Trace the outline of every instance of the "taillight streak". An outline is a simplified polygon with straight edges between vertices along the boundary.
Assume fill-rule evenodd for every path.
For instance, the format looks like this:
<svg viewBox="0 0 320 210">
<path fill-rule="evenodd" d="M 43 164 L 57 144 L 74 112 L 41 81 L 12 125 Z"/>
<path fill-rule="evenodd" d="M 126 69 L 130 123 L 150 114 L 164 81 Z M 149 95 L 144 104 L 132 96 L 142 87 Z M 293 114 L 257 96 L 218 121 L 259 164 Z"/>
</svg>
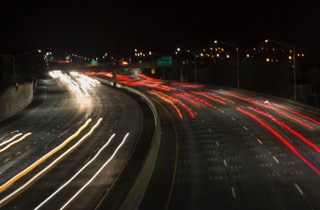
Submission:
<svg viewBox="0 0 320 210">
<path fill-rule="evenodd" d="M 272 110 L 293 120 L 310 129 L 313 129 L 313 126 L 310 125 L 292 116 L 288 115 L 288 114 L 278 110 L 268 105 L 263 104 L 248 100 L 249 99 L 242 98 L 234 94 L 230 93 L 225 93 L 221 92 L 221 94 L 228 95 L 239 99 L 245 101 L 249 102 L 249 103 L 264 107 L 269 109 L 273 109 Z"/>
<path fill-rule="evenodd" d="M 282 122 L 278 120 L 274 117 L 269 114 L 266 113 L 262 111 L 256 109 L 252 107 L 249 107 L 249 109 L 254 111 L 271 119 L 279 125 L 283 127 L 299 138 L 306 143 L 311 147 L 317 151 L 318 152 L 320 152 L 320 148 L 318 147 L 309 140 L 307 139 L 299 133 L 291 128 L 289 126 Z"/>
<path fill-rule="evenodd" d="M 276 131 L 267 124 L 264 122 L 259 118 L 253 114 L 242 109 L 238 107 L 236 109 L 244 114 L 245 114 L 256 120 L 258 122 L 272 133 L 278 138 L 294 153 L 302 160 L 311 168 L 319 175 L 320 175 L 320 170 L 318 169 L 313 165 L 302 155 L 297 151 L 295 147 L 291 144 L 283 137 Z"/>
</svg>

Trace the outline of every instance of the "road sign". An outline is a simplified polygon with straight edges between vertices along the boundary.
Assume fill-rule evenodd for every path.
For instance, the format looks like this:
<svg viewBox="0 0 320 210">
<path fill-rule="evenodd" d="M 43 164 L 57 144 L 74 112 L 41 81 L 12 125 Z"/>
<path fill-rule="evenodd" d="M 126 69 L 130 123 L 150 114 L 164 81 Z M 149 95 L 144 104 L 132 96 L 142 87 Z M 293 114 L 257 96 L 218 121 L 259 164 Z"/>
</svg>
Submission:
<svg viewBox="0 0 320 210">
<path fill-rule="evenodd" d="M 161 59 L 157 59 L 157 66 L 172 66 L 172 57 L 162 57 Z"/>
<path fill-rule="evenodd" d="M 91 62 L 91 66 L 97 66 L 98 65 L 98 61 L 96 60 L 92 60 Z"/>
</svg>

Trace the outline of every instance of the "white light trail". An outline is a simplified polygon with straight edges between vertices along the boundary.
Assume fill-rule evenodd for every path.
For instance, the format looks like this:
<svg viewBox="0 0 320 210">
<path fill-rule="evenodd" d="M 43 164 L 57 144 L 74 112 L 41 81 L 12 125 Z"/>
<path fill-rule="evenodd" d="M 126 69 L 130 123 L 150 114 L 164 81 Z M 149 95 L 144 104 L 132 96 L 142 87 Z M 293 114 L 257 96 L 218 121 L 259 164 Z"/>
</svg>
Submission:
<svg viewBox="0 0 320 210">
<path fill-rule="evenodd" d="M 34 210 L 38 210 L 40 208 L 46 203 L 60 191 L 66 186 L 80 174 L 84 169 L 96 159 L 103 150 L 111 141 L 115 135 L 114 133 L 109 139 L 105 145 L 101 148 L 93 158 L 78 171 L 75 175 L 64 184 L 51 195 L 45 200 L 34 209 Z"/>
<path fill-rule="evenodd" d="M 116 154 L 117 152 L 124 143 L 129 134 L 130 133 L 127 133 L 122 141 L 116 149 L 112 155 L 105 163 L 95 174 L 79 191 L 66 203 L 59 209 L 61 210 L 63 209 L 68 205 L 83 191 L 95 178 L 103 169 L 113 158 Z"/>
<path fill-rule="evenodd" d="M 23 134 L 21 133 L 15 135 L 14 136 L 7 140 L 1 143 L 0 142 L 0 146 L 1 146 L 12 141 L 19 136 Z"/>
<path fill-rule="evenodd" d="M 80 134 L 81 131 L 88 126 L 88 125 L 91 121 L 91 119 L 90 119 L 86 121 L 86 123 L 80 128 L 79 128 L 77 132 L 71 136 L 65 141 L 57 147 L 52 150 L 32 164 L 22 171 L 13 177 L 8 181 L 2 185 L 0 187 L 0 192 L 2 192 L 9 187 L 9 186 L 22 177 L 32 170 L 44 161 L 62 148 L 73 139 Z"/>
<path fill-rule="evenodd" d="M 23 140 L 28 136 L 32 134 L 31 132 L 30 132 L 26 134 L 17 140 L 13 142 L 12 142 L 2 149 L 0 149 L 0 152 L 2 152 L 8 149 L 15 144 Z"/>
<path fill-rule="evenodd" d="M 62 154 L 56 159 L 41 171 L 33 177 L 27 182 L 19 188 L 1 200 L 0 201 L 0 207 L 6 202 L 16 195 L 20 193 L 22 191 L 28 186 L 32 183 L 39 177 L 45 173 L 52 167 L 56 164 L 78 146 L 93 132 L 100 123 L 102 120 L 102 118 L 100 118 L 96 124 L 92 127 L 90 131 L 86 134 L 75 144 Z M 91 120 L 90 118 L 87 122 Z"/>
</svg>

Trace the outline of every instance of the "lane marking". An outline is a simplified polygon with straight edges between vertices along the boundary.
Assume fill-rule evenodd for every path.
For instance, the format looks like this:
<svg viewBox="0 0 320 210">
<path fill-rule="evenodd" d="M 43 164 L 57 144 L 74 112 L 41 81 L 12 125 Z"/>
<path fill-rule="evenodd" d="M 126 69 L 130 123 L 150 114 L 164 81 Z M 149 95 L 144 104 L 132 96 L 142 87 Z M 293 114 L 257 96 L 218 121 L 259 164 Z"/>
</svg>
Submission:
<svg viewBox="0 0 320 210">
<path fill-rule="evenodd" d="M 211 132 L 212 132 L 210 128 L 208 129 L 210 133 Z"/>
<path fill-rule="evenodd" d="M 273 155 L 273 159 L 278 163 L 279 163 L 278 159 L 274 156 Z"/>
<path fill-rule="evenodd" d="M 216 144 L 219 148 L 219 143 L 220 142 L 216 141 Z"/>
<path fill-rule="evenodd" d="M 235 192 L 234 187 L 231 187 L 231 191 L 232 191 L 233 198 L 236 198 L 236 196 Z"/>
<path fill-rule="evenodd" d="M 244 125 L 243 127 L 247 132 L 248 130 Z"/>
<path fill-rule="evenodd" d="M 235 121 L 236 121 L 236 120 L 233 116 L 231 119 Z"/>
<path fill-rule="evenodd" d="M 225 159 L 223 159 L 224 165 L 227 166 L 227 163 Z"/>
<path fill-rule="evenodd" d="M 258 138 L 257 141 L 261 144 L 263 144 Z"/>
<path fill-rule="evenodd" d="M 294 184 L 296 188 L 299 192 L 301 195 L 305 195 L 304 194 L 300 187 L 295 183 Z"/>
</svg>

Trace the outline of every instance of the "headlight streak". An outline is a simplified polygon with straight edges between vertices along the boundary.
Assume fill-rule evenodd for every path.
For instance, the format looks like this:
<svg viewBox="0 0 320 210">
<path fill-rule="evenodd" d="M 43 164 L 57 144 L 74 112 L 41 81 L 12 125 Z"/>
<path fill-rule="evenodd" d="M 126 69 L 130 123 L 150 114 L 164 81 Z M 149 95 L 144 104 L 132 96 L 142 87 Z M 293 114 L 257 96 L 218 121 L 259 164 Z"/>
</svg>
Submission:
<svg viewBox="0 0 320 210">
<path fill-rule="evenodd" d="M 291 144 L 282 136 L 276 131 L 267 124 L 264 122 L 259 118 L 255 115 L 242 109 L 238 107 L 236 109 L 244 114 L 249 116 L 254 119 L 258 122 L 268 130 L 272 133 L 279 139 L 295 154 L 302 160 L 312 169 L 319 175 L 320 175 L 320 170 L 318 169 L 305 158 L 302 154 L 297 151 L 295 147 Z"/>
<path fill-rule="evenodd" d="M 61 144 L 42 157 L 25 169 L 3 184 L 3 185 L 0 186 L 0 192 L 2 192 L 6 189 L 12 184 L 28 173 L 36 167 L 54 154 L 62 148 L 72 140 L 79 135 L 81 131 L 85 129 L 91 121 L 91 119 L 88 119 L 84 125 L 80 127 L 76 133 L 71 136 Z M 1 202 L 0 204 L 1 206 Z"/>
<path fill-rule="evenodd" d="M 180 118 L 183 119 L 181 112 L 175 104 L 170 100 L 164 97 L 153 91 L 147 90 L 148 93 L 153 94 L 157 96 L 166 102 L 170 103 L 174 108 L 177 112 Z"/>
<path fill-rule="evenodd" d="M 221 94 L 231 96 L 237 98 L 241 100 L 246 101 L 252 104 L 253 104 L 270 109 L 271 109 L 276 112 L 287 117 L 292 120 L 293 120 L 310 129 L 312 129 L 314 128 L 310 125 L 300 120 L 299 119 L 289 115 L 288 114 L 274 108 L 268 105 L 267 105 L 253 101 L 249 100 L 245 98 L 242 98 L 238 96 L 235 94 L 230 93 L 226 93 L 220 92 Z"/>
<path fill-rule="evenodd" d="M 0 144 L 0 146 L 1 146 L 12 141 L 19 136 L 23 134 L 21 133 L 19 133 L 15 135 L 14 136 L 7 140 L 6 140 Z"/>
<path fill-rule="evenodd" d="M 54 78 L 60 78 L 63 82 L 67 83 L 69 88 L 76 92 L 79 95 L 77 96 L 81 96 L 83 95 L 82 90 L 86 96 L 89 96 L 89 94 L 87 90 L 90 89 L 91 85 L 93 88 L 95 85 L 95 83 L 99 83 L 98 81 L 91 78 L 87 76 L 78 74 L 77 72 L 70 72 L 70 76 L 71 75 L 74 77 L 76 77 L 77 82 L 72 80 L 73 79 L 69 76 L 65 74 L 63 74 L 59 71 L 56 71 L 48 73 Z"/>
<path fill-rule="evenodd" d="M 112 155 L 104 164 L 94 175 L 79 191 L 60 208 L 60 210 L 64 209 L 64 208 L 68 205 L 83 191 L 96 177 L 103 169 L 113 158 L 116 154 L 118 150 L 119 150 L 126 140 L 127 136 L 128 138 L 129 133 L 127 133 L 122 141 L 116 149 Z"/>
<path fill-rule="evenodd" d="M 271 119 L 279 125 L 283 127 L 299 138 L 311 147 L 318 152 L 320 152 L 320 148 L 309 140 L 307 139 L 299 133 L 288 126 L 284 123 L 278 120 L 272 116 L 271 115 L 259 110 L 256 110 L 256 109 L 252 107 L 247 107 L 251 110 L 255 111 L 255 112 L 267 117 L 270 119 Z"/>
<path fill-rule="evenodd" d="M 104 149 L 111 141 L 115 135 L 114 133 L 109 139 L 106 144 L 102 147 L 92 159 L 87 163 L 73 176 L 64 184 L 52 194 L 45 200 L 37 206 L 34 210 L 36 210 L 40 208 L 53 197 L 66 186 L 78 176 L 81 172 L 97 158 Z"/>
<path fill-rule="evenodd" d="M 0 201 L 0 207 L 3 205 L 13 197 L 18 194 L 32 183 L 39 177 L 45 173 L 52 167 L 56 164 L 78 146 L 93 132 L 100 123 L 102 120 L 102 118 L 100 118 L 96 124 L 90 129 L 90 131 L 86 134 L 75 144 L 62 154 L 46 167 L 38 173 L 27 182 L 19 188 L 1 200 Z M 90 119 L 87 122 L 92 120 Z"/>
<path fill-rule="evenodd" d="M 80 85 L 80 86 L 83 91 L 87 97 L 88 95 L 89 97 L 89 94 L 87 90 L 87 86 L 83 84 Z"/>
<path fill-rule="evenodd" d="M 8 149 L 15 144 L 23 140 L 27 137 L 33 133 L 30 132 L 24 135 L 20 138 L 13 142 L 12 142 L 6 146 L 4 148 L 0 149 L 0 152 L 2 152 Z M 8 142 L 10 139 L 7 141 Z M 17 135 L 19 135 L 18 133 Z"/>
</svg>

